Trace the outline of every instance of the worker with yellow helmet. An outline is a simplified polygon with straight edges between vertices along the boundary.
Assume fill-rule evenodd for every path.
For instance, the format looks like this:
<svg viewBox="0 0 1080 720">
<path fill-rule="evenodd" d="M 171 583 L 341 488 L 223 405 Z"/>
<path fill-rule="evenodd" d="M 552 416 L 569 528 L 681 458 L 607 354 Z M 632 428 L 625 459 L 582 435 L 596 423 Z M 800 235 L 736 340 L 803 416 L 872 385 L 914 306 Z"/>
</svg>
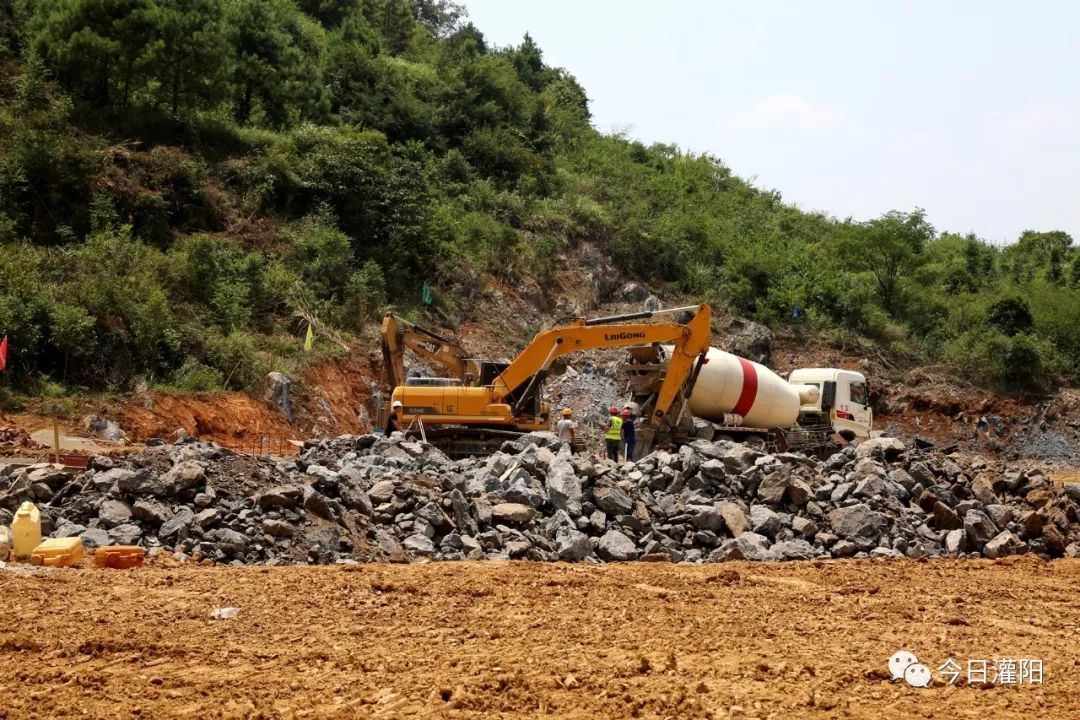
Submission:
<svg viewBox="0 0 1080 720">
<path fill-rule="evenodd" d="M 562 410 L 562 417 L 557 424 L 556 429 L 556 433 L 559 440 L 572 446 L 575 438 L 575 432 L 578 424 L 572 420 L 573 412 L 571 408 L 567 407 Z"/>
</svg>

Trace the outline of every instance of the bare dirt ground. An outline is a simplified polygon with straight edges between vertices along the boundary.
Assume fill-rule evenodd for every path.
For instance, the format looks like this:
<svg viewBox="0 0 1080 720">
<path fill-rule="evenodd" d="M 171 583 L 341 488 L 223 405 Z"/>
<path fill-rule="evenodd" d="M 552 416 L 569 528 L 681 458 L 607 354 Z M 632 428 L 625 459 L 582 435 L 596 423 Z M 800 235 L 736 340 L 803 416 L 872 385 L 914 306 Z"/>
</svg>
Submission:
<svg viewBox="0 0 1080 720">
<path fill-rule="evenodd" d="M 6 620 L 0 628 L 0 718 L 518 717 L 967 718 L 1080 718 L 1079 562 L 1013 558 L 1005 561 L 852 561 L 694 566 L 624 564 L 601 567 L 507 563 L 241 568 L 157 565 L 132 571 L 70 570 L 31 575 L 0 572 Z M 1043 686 L 947 685 L 935 669 L 947 660 L 1003 658 L 1040 658 L 1044 664 Z M 886 661 L 903 647 L 935 670 L 933 686 L 920 690 L 889 678 Z M 241 608 L 233 620 L 211 620 L 210 611 L 223 605 Z"/>
</svg>

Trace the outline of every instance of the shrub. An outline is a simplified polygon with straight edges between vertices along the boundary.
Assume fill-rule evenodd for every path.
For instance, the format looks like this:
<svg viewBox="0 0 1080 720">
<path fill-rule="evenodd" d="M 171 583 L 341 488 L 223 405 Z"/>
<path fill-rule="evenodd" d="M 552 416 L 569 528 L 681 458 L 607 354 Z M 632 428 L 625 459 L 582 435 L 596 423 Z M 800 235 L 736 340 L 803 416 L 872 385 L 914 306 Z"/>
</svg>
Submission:
<svg viewBox="0 0 1080 720">
<path fill-rule="evenodd" d="M 1033 325 L 1033 318 L 1029 307 L 1026 301 L 1018 297 L 1009 297 L 997 301 L 988 307 L 987 316 L 987 322 L 998 329 L 1006 335 L 1011 337 L 1021 333 L 1029 332 Z"/>
<path fill-rule="evenodd" d="M 174 375 L 173 385 L 176 389 L 186 392 L 217 392 L 224 389 L 224 379 L 221 372 L 215 368 L 196 362 L 192 362 L 181 367 Z"/>
</svg>

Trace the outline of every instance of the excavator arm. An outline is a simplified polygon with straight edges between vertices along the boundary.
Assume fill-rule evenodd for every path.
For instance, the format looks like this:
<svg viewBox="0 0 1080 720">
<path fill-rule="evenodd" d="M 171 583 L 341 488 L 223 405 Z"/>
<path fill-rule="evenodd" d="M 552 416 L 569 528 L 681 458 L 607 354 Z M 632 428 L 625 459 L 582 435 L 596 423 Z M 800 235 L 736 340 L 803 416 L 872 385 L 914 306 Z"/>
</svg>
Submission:
<svg viewBox="0 0 1080 720">
<path fill-rule="evenodd" d="M 475 375 L 476 369 L 470 366 L 469 354 L 463 346 L 428 329 L 410 322 L 388 312 L 384 317 L 381 329 L 383 359 L 388 384 L 391 389 L 405 384 L 404 349 L 409 349 L 424 358 L 440 365 L 448 370 L 449 376 L 465 382 L 470 372 Z"/>
<path fill-rule="evenodd" d="M 703 357 L 709 348 L 711 333 L 711 308 L 706 304 L 698 306 L 578 321 L 540 333 L 492 383 L 492 403 L 509 402 L 515 395 L 524 398 L 533 392 L 536 383 L 554 360 L 567 354 L 584 350 L 625 347 L 655 343 L 674 343 L 674 349 L 649 422 L 654 427 L 659 427 L 679 392 L 695 372 L 695 361 Z M 658 314 L 678 312 L 694 309 L 695 313 L 688 323 L 644 323 L 626 324 L 626 320 L 651 318 Z"/>
</svg>

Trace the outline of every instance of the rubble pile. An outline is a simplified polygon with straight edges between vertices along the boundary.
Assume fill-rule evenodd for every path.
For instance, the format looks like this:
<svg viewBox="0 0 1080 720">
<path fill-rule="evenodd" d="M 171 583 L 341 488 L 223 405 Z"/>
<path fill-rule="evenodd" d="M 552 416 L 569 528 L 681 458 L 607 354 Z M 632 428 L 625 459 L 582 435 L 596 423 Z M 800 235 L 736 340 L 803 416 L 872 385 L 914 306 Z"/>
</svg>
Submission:
<svg viewBox="0 0 1080 720">
<path fill-rule="evenodd" d="M 21 429 L 15 427 L 3 426 L 0 429 L 0 446 L 8 447 L 29 448 L 36 449 L 44 446 L 32 439 L 28 433 Z"/>
<path fill-rule="evenodd" d="M 453 461 L 432 446 L 402 437 L 350 436 L 308 444 L 294 461 L 240 455 L 212 444 L 188 441 L 146 449 L 121 461 L 94 456 L 85 472 L 73 475 L 52 464 L 0 470 L 0 523 L 24 500 L 33 500 L 41 509 L 44 533 L 57 537 L 80 536 L 86 545 L 136 544 L 218 562 L 265 563 L 432 559 L 512 559 L 582 561 L 652 560 L 697 562 L 862 557 L 1002 556 L 1030 552 L 1052 557 L 1080 555 L 1080 483 L 1057 487 L 1040 471 L 1007 466 L 981 457 L 949 456 L 909 449 L 893 438 L 880 438 L 850 447 L 824 461 L 796 454 L 768 454 L 736 443 L 699 441 L 674 451 L 657 451 L 634 463 L 617 464 L 588 455 L 574 455 L 550 433 L 535 433 L 507 443 L 492 456 Z"/>
</svg>

